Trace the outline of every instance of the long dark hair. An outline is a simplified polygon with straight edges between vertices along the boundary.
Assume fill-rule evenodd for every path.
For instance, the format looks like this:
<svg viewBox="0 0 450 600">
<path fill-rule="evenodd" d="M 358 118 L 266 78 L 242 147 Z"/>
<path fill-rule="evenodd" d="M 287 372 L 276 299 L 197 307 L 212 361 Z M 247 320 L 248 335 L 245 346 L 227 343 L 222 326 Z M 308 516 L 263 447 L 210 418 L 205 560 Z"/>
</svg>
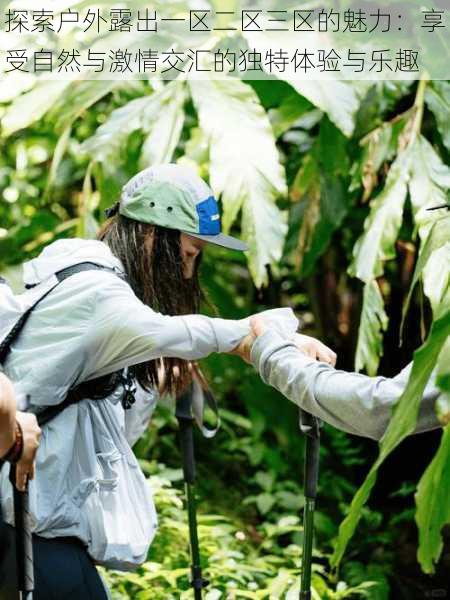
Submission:
<svg viewBox="0 0 450 600">
<path fill-rule="evenodd" d="M 128 281 L 135 294 L 142 302 L 156 311 L 166 315 L 178 315 L 198 313 L 204 296 L 199 283 L 198 272 L 201 255 L 197 258 L 195 269 L 192 278 L 184 279 L 179 231 L 135 221 L 117 213 L 104 223 L 98 234 L 98 239 L 106 243 L 112 252 L 123 264 Z M 166 358 L 153 360 L 133 366 L 132 370 L 140 385 L 146 389 L 160 386 L 158 367 L 162 363 L 165 372 L 164 391 L 177 394 L 184 390 L 191 381 L 191 374 L 188 363 L 181 358 Z"/>
</svg>

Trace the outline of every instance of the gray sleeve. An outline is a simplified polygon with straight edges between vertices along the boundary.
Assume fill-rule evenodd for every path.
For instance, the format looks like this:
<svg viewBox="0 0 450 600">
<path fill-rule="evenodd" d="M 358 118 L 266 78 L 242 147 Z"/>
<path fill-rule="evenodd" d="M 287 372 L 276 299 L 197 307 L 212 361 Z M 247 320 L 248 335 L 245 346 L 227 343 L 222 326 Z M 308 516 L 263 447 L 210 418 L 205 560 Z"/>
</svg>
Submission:
<svg viewBox="0 0 450 600">
<path fill-rule="evenodd" d="M 387 427 L 391 414 L 391 410 L 405 389 L 411 368 L 411 363 L 394 378 L 374 377 L 337 370 L 327 364 L 315 361 L 300 352 L 293 343 L 286 342 L 275 332 L 268 330 L 254 342 L 251 354 L 251 361 L 265 382 L 278 390 L 289 399 L 311 414 L 344 431 L 377 440 L 381 438 Z M 415 433 L 441 427 L 434 410 L 435 404 L 440 392 L 435 386 L 433 377 L 425 388 Z"/>
</svg>

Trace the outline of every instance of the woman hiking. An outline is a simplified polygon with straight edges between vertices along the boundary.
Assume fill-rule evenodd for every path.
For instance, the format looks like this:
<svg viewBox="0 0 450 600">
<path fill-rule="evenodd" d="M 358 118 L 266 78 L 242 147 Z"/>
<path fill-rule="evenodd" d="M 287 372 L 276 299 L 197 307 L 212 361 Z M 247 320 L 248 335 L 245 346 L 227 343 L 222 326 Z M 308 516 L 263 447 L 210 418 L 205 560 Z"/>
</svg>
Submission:
<svg viewBox="0 0 450 600">
<path fill-rule="evenodd" d="M 101 599 L 109 597 L 94 564 L 120 569 L 133 569 L 145 560 L 158 523 L 150 489 L 130 448 L 146 427 L 156 401 L 160 377 L 164 373 L 164 390 L 177 395 L 191 381 L 189 362 L 216 352 L 232 352 L 249 330 L 248 320 L 234 321 L 197 315 L 202 295 L 197 271 L 203 247 L 209 242 L 242 251 L 245 244 L 221 233 L 217 203 L 208 185 L 189 168 L 174 164 L 156 165 L 137 174 L 124 187 L 119 201 L 108 212 L 109 217 L 96 240 L 66 239 L 49 244 L 38 257 L 24 264 L 24 283 L 28 290 L 21 298 L 21 307 L 1 312 L 0 329 L 5 330 L 7 321 L 38 299 L 19 336 L 10 344 L 4 366 L 20 397 L 29 397 L 27 408 L 36 413 L 71 402 L 44 427 L 36 462 L 36 476 L 29 486 L 30 509 L 34 525 L 35 599 Z M 12 491 L 4 468 L 0 478 L 0 496 L 5 521 L 12 523 Z M 331 351 L 317 343 L 317 358 L 331 361 Z"/>
</svg>

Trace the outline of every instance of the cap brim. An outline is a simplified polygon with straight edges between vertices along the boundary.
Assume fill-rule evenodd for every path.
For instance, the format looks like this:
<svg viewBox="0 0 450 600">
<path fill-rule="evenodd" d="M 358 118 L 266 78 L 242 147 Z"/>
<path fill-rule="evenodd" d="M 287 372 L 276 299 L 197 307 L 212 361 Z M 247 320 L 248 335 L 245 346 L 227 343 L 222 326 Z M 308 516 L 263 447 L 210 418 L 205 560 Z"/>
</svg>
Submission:
<svg viewBox="0 0 450 600">
<path fill-rule="evenodd" d="M 221 246 L 227 248 L 240 251 L 244 251 L 248 250 L 248 246 L 245 243 L 238 239 L 221 233 L 214 235 L 206 235 L 196 234 L 189 232 L 184 232 L 191 236 L 205 241 L 213 244 Z"/>
</svg>

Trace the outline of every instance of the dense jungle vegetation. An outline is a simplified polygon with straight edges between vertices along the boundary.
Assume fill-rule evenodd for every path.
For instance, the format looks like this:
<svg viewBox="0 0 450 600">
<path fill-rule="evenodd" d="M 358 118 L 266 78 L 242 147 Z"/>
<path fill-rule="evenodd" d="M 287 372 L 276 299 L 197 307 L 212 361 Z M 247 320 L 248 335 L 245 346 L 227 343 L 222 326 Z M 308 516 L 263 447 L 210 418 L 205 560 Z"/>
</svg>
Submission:
<svg viewBox="0 0 450 600">
<path fill-rule="evenodd" d="M 450 214 L 446 209 L 426 210 L 447 203 L 450 184 L 450 85 L 447 81 L 391 82 L 313 82 L 295 86 L 279 79 L 243 81 L 101 82 L 44 82 L 34 85 L 13 77 L 0 85 L 0 269 L 19 290 L 21 263 L 39 253 L 47 243 L 65 236 L 94 237 L 104 209 L 116 200 L 122 184 L 142 167 L 162 161 L 181 161 L 195 166 L 221 199 L 224 228 L 242 236 L 251 246 L 247 258 L 214 247 L 205 252 L 201 271 L 210 302 L 220 316 L 238 318 L 270 307 L 291 306 L 300 318 L 303 331 L 318 337 L 338 352 L 338 367 L 391 376 L 415 358 L 413 375 L 381 443 L 349 435 L 327 426 L 323 430 L 316 527 L 313 586 L 315 599 L 368 598 L 374 600 L 428 598 L 436 590 L 449 590 L 450 456 L 450 288 Z M 234 356 L 211 356 L 204 365 L 220 405 L 222 427 L 214 440 L 197 439 L 201 550 L 210 584 L 206 598 L 298 598 L 301 553 L 303 492 L 302 483 L 304 441 L 298 429 L 298 408 L 261 382 L 254 371 Z M 161 402 L 146 436 L 134 447 L 153 488 L 160 516 L 160 530 L 144 567 L 135 573 L 108 573 L 117 598 L 189 598 L 187 529 L 175 420 L 169 403 Z M 443 393 L 438 407 L 444 430 L 412 437 L 422 388 L 435 367 Z"/>
</svg>

